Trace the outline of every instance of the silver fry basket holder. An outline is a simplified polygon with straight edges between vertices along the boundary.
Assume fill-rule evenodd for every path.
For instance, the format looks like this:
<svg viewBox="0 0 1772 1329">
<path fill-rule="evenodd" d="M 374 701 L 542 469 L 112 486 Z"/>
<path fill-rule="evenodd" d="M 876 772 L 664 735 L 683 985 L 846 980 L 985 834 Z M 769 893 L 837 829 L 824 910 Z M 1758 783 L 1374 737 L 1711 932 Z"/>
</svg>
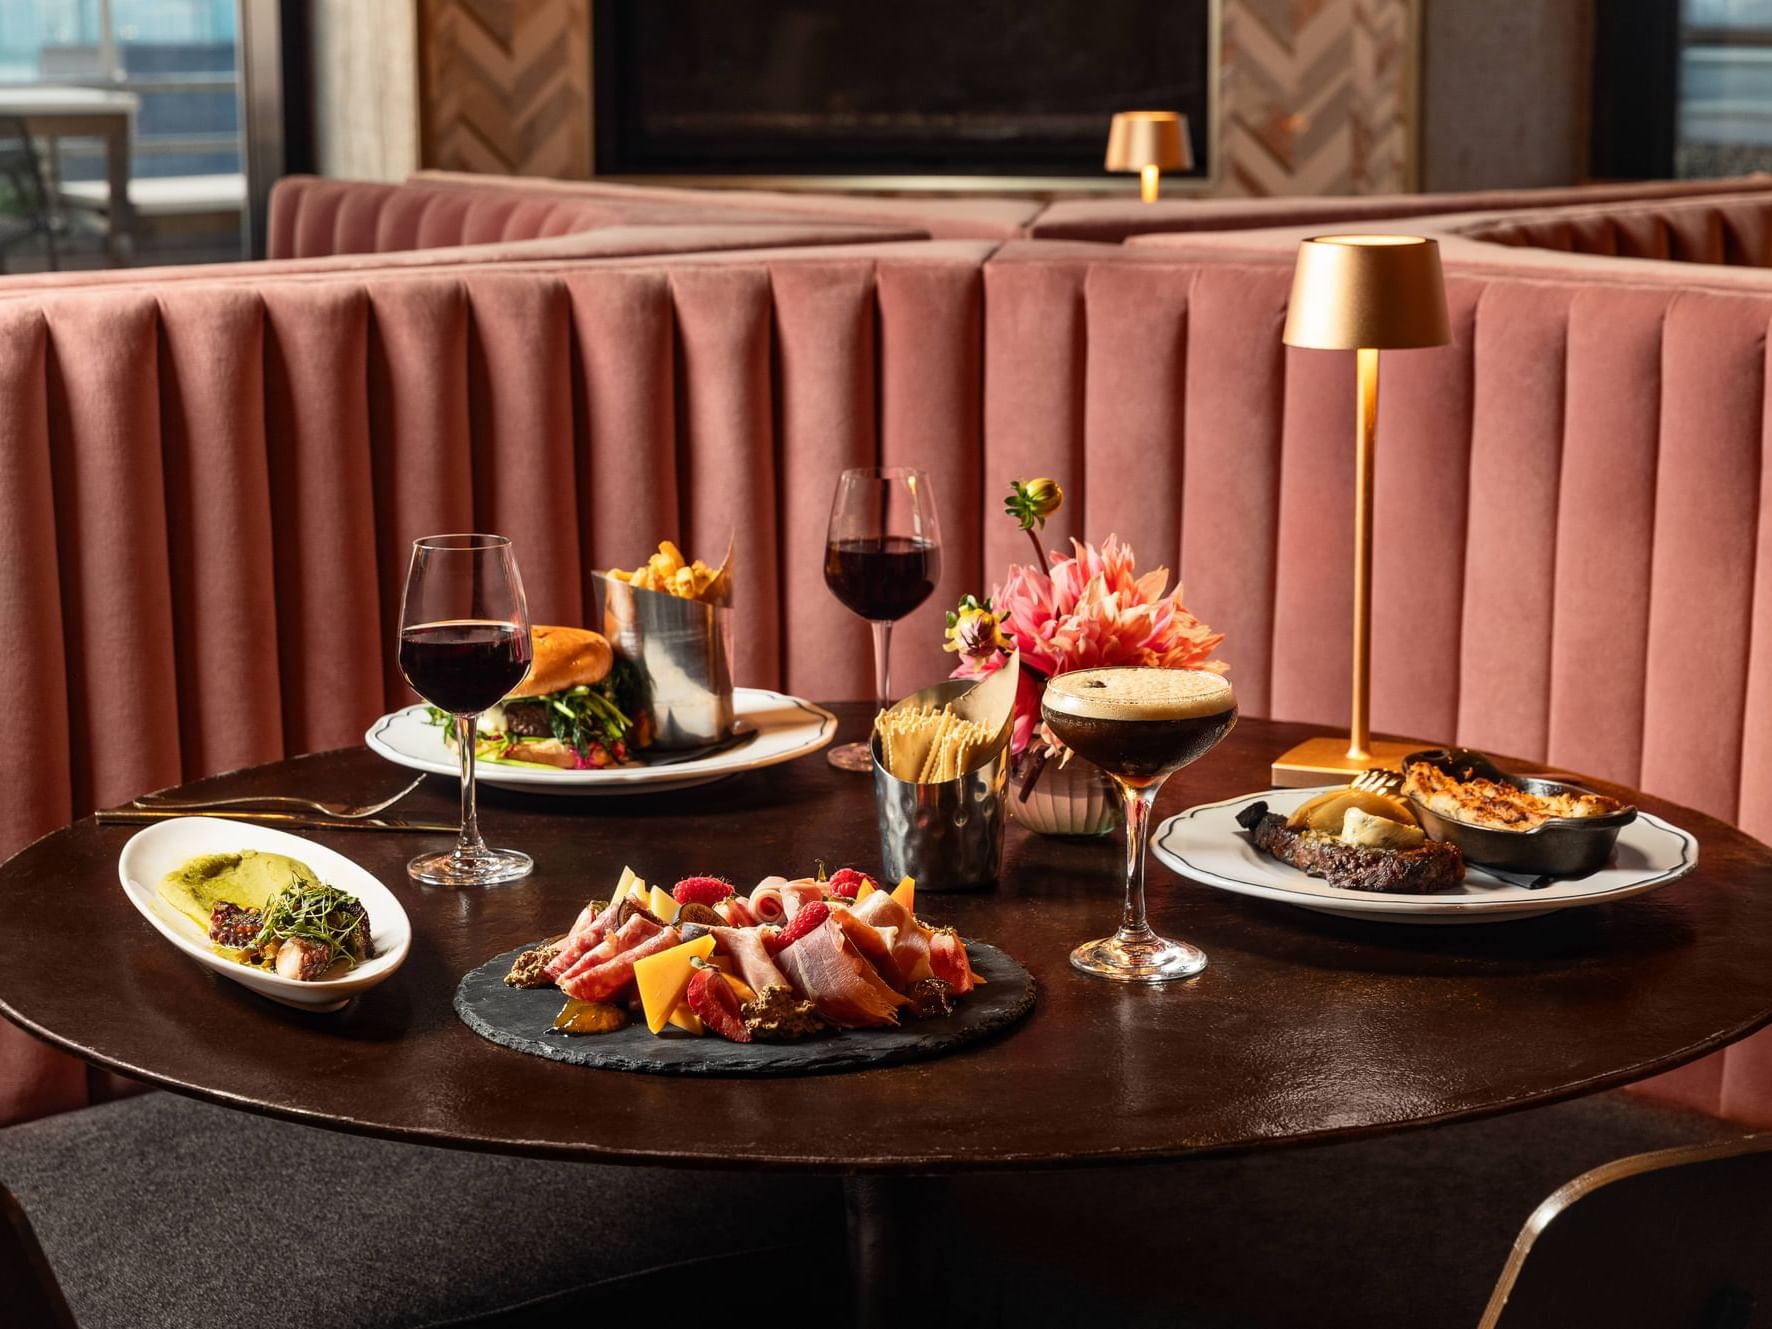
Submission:
<svg viewBox="0 0 1772 1329">
<path fill-rule="evenodd" d="M 686 749 L 721 743 L 734 733 L 732 606 L 718 606 L 632 586 L 622 580 L 597 573 L 603 604 L 603 632 L 618 654 L 639 668 L 653 728 L 653 746 L 659 750 Z"/>
</svg>

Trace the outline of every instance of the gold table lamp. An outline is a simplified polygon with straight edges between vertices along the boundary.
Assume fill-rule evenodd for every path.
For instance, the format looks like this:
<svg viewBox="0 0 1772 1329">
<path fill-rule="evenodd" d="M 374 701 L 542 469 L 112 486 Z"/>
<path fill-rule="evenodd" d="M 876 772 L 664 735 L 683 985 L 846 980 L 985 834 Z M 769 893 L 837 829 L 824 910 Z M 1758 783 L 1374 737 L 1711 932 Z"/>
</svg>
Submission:
<svg viewBox="0 0 1772 1329">
<path fill-rule="evenodd" d="M 1186 116 L 1172 111 L 1128 111 L 1114 114 L 1111 124 L 1104 167 L 1110 172 L 1140 172 L 1142 202 L 1149 203 L 1157 200 L 1161 170 L 1186 171 L 1194 166 Z"/>
<path fill-rule="evenodd" d="M 1278 786 L 1312 785 L 1346 779 L 1372 766 L 1395 767 L 1415 745 L 1373 742 L 1370 732 L 1370 675 L 1374 472 L 1380 350 L 1430 347 L 1448 344 L 1450 336 L 1439 250 L 1435 240 L 1405 235 L 1374 234 L 1313 237 L 1300 243 L 1283 340 L 1290 347 L 1355 350 L 1357 377 L 1353 670 L 1350 739 L 1310 738 L 1273 763 L 1272 778 Z"/>
</svg>

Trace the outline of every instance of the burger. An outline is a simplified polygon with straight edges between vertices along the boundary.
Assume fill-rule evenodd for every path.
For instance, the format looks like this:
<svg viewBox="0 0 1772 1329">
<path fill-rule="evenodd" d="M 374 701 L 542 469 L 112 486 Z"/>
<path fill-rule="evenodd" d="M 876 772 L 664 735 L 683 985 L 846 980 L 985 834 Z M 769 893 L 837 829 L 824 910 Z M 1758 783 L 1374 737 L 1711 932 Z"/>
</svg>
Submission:
<svg viewBox="0 0 1772 1329">
<path fill-rule="evenodd" d="M 606 637 L 589 629 L 558 626 L 533 626 L 531 669 L 521 684 L 500 703 L 480 716 L 477 756 L 494 760 L 539 764 L 568 769 L 595 769 L 636 764 L 633 753 L 651 744 L 650 721 L 640 702 L 639 676 L 630 663 L 617 659 Z"/>
</svg>

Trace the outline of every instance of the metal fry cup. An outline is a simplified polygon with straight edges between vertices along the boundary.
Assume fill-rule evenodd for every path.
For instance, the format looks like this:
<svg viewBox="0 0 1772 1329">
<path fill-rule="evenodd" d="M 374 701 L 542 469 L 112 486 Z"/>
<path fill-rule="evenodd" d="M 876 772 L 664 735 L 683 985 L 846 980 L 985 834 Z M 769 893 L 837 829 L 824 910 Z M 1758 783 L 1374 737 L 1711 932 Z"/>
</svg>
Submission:
<svg viewBox="0 0 1772 1329">
<path fill-rule="evenodd" d="M 598 572 L 603 598 L 603 631 L 617 653 L 637 667 L 642 679 L 645 708 L 651 717 L 654 747 L 663 750 L 696 748 L 722 742 L 735 732 L 731 662 L 733 654 L 733 609 L 637 587 Z"/>
<path fill-rule="evenodd" d="M 876 804 L 884 873 L 888 878 L 915 877 L 919 891 L 956 892 L 988 889 L 994 885 L 1000 872 L 1007 811 L 1007 742 L 1000 740 L 987 761 L 952 781 L 922 783 L 900 780 L 884 766 L 877 732 L 869 742 L 873 753 Z M 973 680 L 951 680 L 917 693 L 912 700 L 944 704 L 976 685 Z"/>
</svg>

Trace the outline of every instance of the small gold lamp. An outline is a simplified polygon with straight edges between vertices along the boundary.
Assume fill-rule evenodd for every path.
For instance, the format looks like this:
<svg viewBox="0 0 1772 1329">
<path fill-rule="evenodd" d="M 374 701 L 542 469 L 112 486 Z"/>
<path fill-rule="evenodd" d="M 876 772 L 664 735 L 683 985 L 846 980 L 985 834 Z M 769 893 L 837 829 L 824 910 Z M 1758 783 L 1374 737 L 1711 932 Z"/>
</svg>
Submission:
<svg viewBox="0 0 1772 1329">
<path fill-rule="evenodd" d="M 1146 204 L 1157 200 L 1161 170 L 1188 171 L 1194 166 L 1186 116 L 1172 111 L 1129 111 L 1115 114 L 1112 118 L 1104 168 L 1116 172 L 1139 172 L 1141 176 L 1141 197 Z"/>
<path fill-rule="evenodd" d="M 1313 237 L 1300 242 L 1283 341 L 1299 348 L 1355 350 L 1357 371 L 1354 608 L 1351 732 L 1348 741 L 1326 737 L 1310 739 L 1281 756 L 1272 767 L 1275 785 L 1296 786 L 1335 782 L 1376 766 L 1395 767 L 1414 745 L 1372 742 L 1370 731 L 1370 673 L 1374 472 L 1380 350 L 1430 347 L 1448 344 L 1450 335 L 1439 250 L 1435 240 L 1405 235 L 1374 234 Z"/>
</svg>

